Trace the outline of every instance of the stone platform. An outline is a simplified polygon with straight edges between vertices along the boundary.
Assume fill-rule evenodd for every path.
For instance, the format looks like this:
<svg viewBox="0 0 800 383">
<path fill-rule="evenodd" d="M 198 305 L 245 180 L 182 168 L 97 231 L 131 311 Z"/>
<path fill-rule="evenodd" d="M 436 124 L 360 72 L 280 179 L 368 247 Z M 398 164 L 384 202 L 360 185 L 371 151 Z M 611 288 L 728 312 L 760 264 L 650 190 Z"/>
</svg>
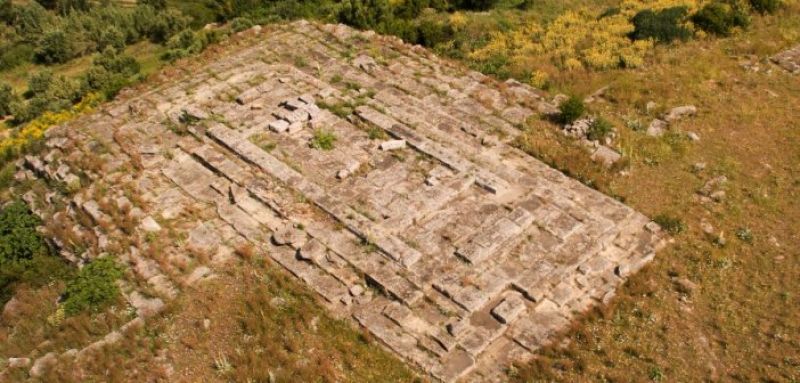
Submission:
<svg viewBox="0 0 800 383">
<path fill-rule="evenodd" d="M 80 191 L 74 194 L 27 197 L 50 222 L 75 222 L 71 233 L 93 244 L 85 254 L 65 255 L 85 258 L 112 251 L 130 265 L 149 293 L 169 300 L 186 284 L 196 282 L 248 245 L 266 254 L 320 295 L 333 314 L 352 318 L 401 358 L 439 381 L 504 381 L 504 370 L 513 361 L 526 359 L 590 306 L 608 301 L 627 276 L 649 262 L 664 241 L 657 226 L 627 206 L 568 177 L 509 145 L 526 119 L 554 111 L 540 91 L 513 81 L 501 83 L 391 38 L 338 26 L 300 22 L 262 29 L 256 43 L 183 78 L 48 133 L 49 153 L 26 161 L 27 171 Z M 167 248 L 149 249 L 145 239 L 153 235 L 175 238 Z M 133 232 L 119 227 L 130 220 L 136 224 Z M 44 212 L 43 205 L 64 207 Z"/>
</svg>

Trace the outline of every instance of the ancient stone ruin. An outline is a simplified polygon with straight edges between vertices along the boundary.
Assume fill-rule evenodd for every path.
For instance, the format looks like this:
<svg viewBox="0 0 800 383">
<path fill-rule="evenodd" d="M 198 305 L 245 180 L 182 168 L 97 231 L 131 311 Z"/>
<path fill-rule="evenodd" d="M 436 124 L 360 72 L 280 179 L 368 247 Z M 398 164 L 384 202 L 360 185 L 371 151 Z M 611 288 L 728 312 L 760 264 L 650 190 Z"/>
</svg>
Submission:
<svg viewBox="0 0 800 383">
<path fill-rule="evenodd" d="M 339 26 L 299 22 L 260 30 L 252 45 L 179 79 L 48 132 L 45 154 L 26 159 L 21 177 L 48 179 L 60 192 L 36 191 L 25 196 L 64 247 L 63 256 L 78 260 L 114 253 L 143 281 L 125 294 L 143 316 L 151 315 L 185 286 L 212 275 L 218 264 L 249 251 L 261 251 L 319 294 L 333 315 L 352 318 L 396 355 L 437 380 L 501 380 L 510 361 L 526 359 L 590 306 L 607 302 L 626 277 L 648 263 L 665 240 L 656 225 L 627 206 L 568 177 L 510 145 L 526 118 L 554 110 L 538 90 L 514 81 L 500 83 L 394 39 Z M 69 251 L 68 237 L 94 244 L 80 255 Z M 169 246 L 154 251 L 147 246 L 153 236 L 173 238 Z"/>
</svg>

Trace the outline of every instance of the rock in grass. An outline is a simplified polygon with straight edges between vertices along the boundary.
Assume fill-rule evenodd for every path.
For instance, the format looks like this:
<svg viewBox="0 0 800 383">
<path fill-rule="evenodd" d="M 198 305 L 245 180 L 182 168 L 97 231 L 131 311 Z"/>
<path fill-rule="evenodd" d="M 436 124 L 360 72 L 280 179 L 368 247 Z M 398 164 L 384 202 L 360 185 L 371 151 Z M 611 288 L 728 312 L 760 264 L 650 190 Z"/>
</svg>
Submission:
<svg viewBox="0 0 800 383">
<path fill-rule="evenodd" d="M 665 115 L 663 119 L 668 122 L 672 122 L 677 121 L 686 117 L 694 116 L 697 112 L 697 108 L 693 105 L 687 105 L 685 106 L 681 106 L 673 108 Z"/>
<path fill-rule="evenodd" d="M 668 123 L 666 121 L 658 119 L 654 119 L 649 125 L 646 132 L 649 136 L 658 137 L 662 136 L 666 131 L 668 127 Z"/>
</svg>

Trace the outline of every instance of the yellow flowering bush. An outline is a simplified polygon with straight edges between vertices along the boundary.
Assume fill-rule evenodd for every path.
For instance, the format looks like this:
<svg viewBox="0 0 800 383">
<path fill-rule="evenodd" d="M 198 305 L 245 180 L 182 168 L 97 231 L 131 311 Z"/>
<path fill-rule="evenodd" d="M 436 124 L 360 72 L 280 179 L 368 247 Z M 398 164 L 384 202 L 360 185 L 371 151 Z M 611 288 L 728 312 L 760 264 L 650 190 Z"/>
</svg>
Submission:
<svg viewBox="0 0 800 383">
<path fill-rule="evenodd" d="M 453 30 L 457 31 L 461 30 L 466 26 L 469 21 L 467 17 L 463 13 L 459 12 L 455 12 L 449 16 L 449 23 Z"/>
<path fill-rule="evenodd" d="M 70 108 L 57 112 L 46 112 L 28 123 L 18 130 L 0 141 L 0 158 L 8 158 L 15 153 L 21 152 L 29 145 L 44 136 L 45 131 L 49 128 L 69 121 L 82 114 L 92 110 L 98 104 L 103 100 L 103 95 L 96 93 L 92 93 L 83 97 L 81 101 Z"/>
<path fill-rule="evenodd" d="M 552 62 L 556 67 L 566 70 L 589 69 L 606 69 L 622 67 L 631 68 L 643 66 L 646 55 L 653 49 L 654 41 L 640 40 L 633 41 L 629 36 L 635 29 L 632 20 L 635 15 L 644 10 L 658 11 L 675 7 L 685 7 L 691 15 L 712 0 L 622 0 L 618 7 L 600 17 L 599 13 L 583 9 L 565 12 L 546 26 L 540 25 L 531 19 L 508 31 L 491 33 L 487 44 L 471 52 L 469 57 L 478 62 L 503 61 L 518 69 L 524 68 L 530 70 L 536 65 L 536 58 L 544 57 Z M 531 83 L 541 83 L 541 74 L 531 74 Z M 699 33 L 688 20 L 684 26 L 694 33 Z"/>
<path fill-rule="evenodd" d="M 653 43 L 649 41 L 631 41 L 627 36 L 635 29 L 628 16 L 621 14 L 600 18 L 595 14 L 586 10 L 565 12 L 544 29 L 533 21 L 508 32 L 495 32 L 491 35 L 489 44 L 471 53 L 471 58 L 479 61 L 502 55 L 507 56 L 511 64 L 521 65 L 531 55 L 545 55 L 557 66 L 563 69 L 573 70 L 582 68 L 605 69 L 620 67 L 637 67 L 643 64 L 645 54 L 652 48 Z"/>
</svg>

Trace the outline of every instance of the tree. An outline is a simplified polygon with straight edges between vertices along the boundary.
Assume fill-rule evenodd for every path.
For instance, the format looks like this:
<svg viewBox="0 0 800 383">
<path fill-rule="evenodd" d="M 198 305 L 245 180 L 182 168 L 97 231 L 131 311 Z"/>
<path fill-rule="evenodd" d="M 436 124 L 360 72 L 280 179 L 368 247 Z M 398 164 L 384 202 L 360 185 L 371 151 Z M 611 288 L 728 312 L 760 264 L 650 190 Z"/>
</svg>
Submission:
<svg viewBox="0 0 800 383">
<path fill-rule="evenodd" d="M 90 9 L 90 4 L 88 0 L 57 0 L 56 8 L 61 15 L 66 15 L 74 11 L 86 11 Z"/>
<path fill-rule="evenodd" d="M 499 0 L 456 0 L 455 3 L 457 8 L 462 9 L 482 11 L 488 10 L 494 7 Z"/>
<path fill-rule="evenodd" d="M 18 5 L 14 7 L 13 25 L 19 35 L 25 42 L 34 43 L 40 38 L 46 26 L 50 25 L 55 18 L 53 14 L 49 12 L 37 2 L 28 2 L 23 5 Z"/>
<path fill-rule="evenodd" d="M 701 29 L 706 32 L 727 37 L 735 27 L 745 27 L 749 25 L 749 17 L 745 11 L 737 4 L 732 4 L 716 1 L 706 5 L 691 17 L 692 22 Z"/>
<path fill-rule="evenodd" d="M 7 24 L 11 24 L 13 20 L 14 15 L 14 11 L 13 6 L 11 0 L 0 0 L 0 21 Z"/>
<path fill-rule="evenodd" d="M 657 11 L 647 9 L 639 12 L 632 19 L 635 29 L 631 34 L 632 40 L 640 40 L 653 39 L 661 43 L 668 43 L 677 39 L 684 40 L 688 39 L 691 35 L 691 31 L 682 25 L 688 12 L 687 7 L 673 7 Z"/>
<path fill-rule="evenodd" d="M 0 117 L 3 117 L 11 113 L 11 105 L 16 101 L 17 97 L 12 88 L 7 84 L 2 84 L 0 87 Z"/>
<path fill-rule="evenodd" d="M 47 70 L 44 70 L 39 72 L 35 73 L 29 78 L 28 83 L 28 89 L 26 93 L 26 97 L 31 97 L 38 94 L 43 94 L 47 92 L 53 80 L 53 75 L 51 71 Z"/>
<path fill-rule="evenodd" d="M 146 5 L 150 6 L 157 10 L 163 10 L 167 8 L 167 4 L 166 0 L 139 0 L 138 4 Z"/>
<path fill-rule="evenodd" d="M 36 57 L 39 62 L 47 64 L 64 63 L 70 60 L 73 56 L 72 45 L 64 31 L 56 29 L 46 32 L 39 43 L 36 53 Z"/>
<path fill-rule="evenodd" d="M 130 82 L 131 77 L 139 73 L 140 69 L 140 65 L 133 57 L 119 53 L 112 47 L 107 47 L 100 56 L 94 59 L 92 65 L 87 72 L 84 79 L 85 87 L 91 90 L 97 90 L 102 91 L 107 98 L 112 98 L 125 86 Z"/>
</svg>

